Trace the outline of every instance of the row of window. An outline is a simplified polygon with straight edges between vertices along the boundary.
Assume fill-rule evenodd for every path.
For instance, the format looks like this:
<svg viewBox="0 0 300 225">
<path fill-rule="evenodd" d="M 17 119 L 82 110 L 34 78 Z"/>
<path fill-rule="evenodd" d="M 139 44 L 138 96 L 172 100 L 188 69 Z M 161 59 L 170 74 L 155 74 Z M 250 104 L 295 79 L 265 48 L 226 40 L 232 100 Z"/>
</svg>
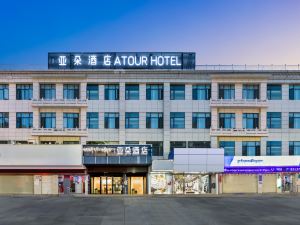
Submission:
<svg viewBox="0 0 300 225">
<path fill-rule="evenodd" d="M 260 142 L 253 141 L 249 141 L 247 142 L 242 142 L 242 155 L 245 156 L 260 156 Z M 280 141 L 267 141 L 266 144 L 266 155 L 271 156 L 278 156 L 282 155 L 282 142 Z M 224 155 L 227 156 L 234 156 L 235 154 L 235 142 L 233 141 L 220 141 L 219 143 L 219 147 L 224 148 Z M 300 141 L 290 141 L 289 144 L 289 155 L 300 155 Z"/>
<path fill-rule="evenodd" d="M 32 128 L 33 124 L 33 113 L 27 112 L 17 112 L 16 115 L 16 128 Z M 64 128 L 78 128 L 79 126 L 79 114 L 77 113 L 63 113 Z M 42 125 L 47 125 L 48 128 L 55 128 L 56 126 L 56 118 L 55 113 L 41 113 L 40 116 L 40 122 L 42 127 L 44 126 Z M 0 115 L 0 128 L 8 128 L 9 126 L 9 113 L 5 113 L 1 112 Z"/>
<path fill-rule="evenodd" d="M 207 129 L 211 127 L 211 114 L 203 112 L 194 112 L 192 115 L 192 128 Z M 146 115 L 146 128 L 154 128 L 159 129 L 163 128 L 163 113 L 157 112 L 148 112 Z M 243 113 L 243 128 L 248 129 L 252 129 L 259 128 L 259 113 Z M 181 129 L 185 128 L 185 112 L 170 112 L 170 128 Z M 56 113 L 52 112 L 44 112 L 40 114 L 40 126 L 44 128 L 56 128 Z M 235 128 L 235 113 L 219 113 L 219 128 Z M 115 112 L 106 112 L 104 115 L 104 127 L 118 129 L 119 127 L 119 113 Z M 267 112 L 267 127 L 273 129 L 281 129 L 281 112 Z M 17 128 L 28 128 L 32 127 L 32 113 L 16 113 L 17 123 Z M 125 128 L 139 128 L 139 112 L 125 112 Z M 67 128 L 74 128 L 79 127 L 79 113 L 64 113 L 64 126 Z M 87 112 L 87 128 L 92 129 L 99 129 L 99 114 L 96 112 Z M 300 113 L 289 113 L 289 128 L 300 129 Z M 0 128 L 9 128 L 9 112 L 0 112 Z"/>
<path fill-rule="evenodd" d="M 211 97 L 211 85 L 209 84 L 192 85 L 192 100 L 209 100 Z M 163 84 L 146 84 L 146 100 L 163 100 L 164 86 Z M 32 84 L 16 84 L 16 100 L 28 100 L 32 99 L 32 95 L 33 89 Z M 63 93 L 64 99 L 80 99 L 80 84 L 64 84 L 63 89 Z M 235 99 L 235 84 L 219 84 L 218 91 L 218 95 L 219 99 Z M 244 84 L 242 94 L 244 99 L 259 99 L 260 95 L 259 84 Z M 185 84 L 170 84 L 170 100 L 185 100 Z M 40 84 L 40 98 L 47 99 L 56 99 L 56 84 Z M 282 100 L 282 89 L 281 84 L 267 84 L 267 98 L 270 100 Z M 105 100 L 119 100 L 119 84 L 105 84 Z M 125 84 L 125 100 L 139 100 L 139 84 Z M 99 84 L 87 84 L 87 99 L 94 100 L 99 100 Z M 295 85 L 289 85 L 289 100 L 300 100 L 300 84 Z M 9 91 L 8 84 L 0 84 L 0 100 L 9 100 Z"/>
</svg>

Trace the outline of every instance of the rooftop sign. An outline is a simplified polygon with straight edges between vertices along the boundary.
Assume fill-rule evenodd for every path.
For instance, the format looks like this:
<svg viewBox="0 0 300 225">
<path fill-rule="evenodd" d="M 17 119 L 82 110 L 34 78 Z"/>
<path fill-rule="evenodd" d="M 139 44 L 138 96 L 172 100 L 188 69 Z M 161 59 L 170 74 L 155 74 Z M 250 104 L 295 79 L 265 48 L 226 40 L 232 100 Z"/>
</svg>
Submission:
<svg viewBox="0 0 300 225">
<path fill-rule="evenodd" d="M 166 70 L 195 70 L 195 53 L 189 52 L 93 52 L 89 53 L 63 52 L 61 53 L 48 53 L 48 69 L 61 69 L 66 70 L 89 69 L 146 69 L 153 70 L 151 69 L 161 70 L 159 69 Z"/>
</svg>

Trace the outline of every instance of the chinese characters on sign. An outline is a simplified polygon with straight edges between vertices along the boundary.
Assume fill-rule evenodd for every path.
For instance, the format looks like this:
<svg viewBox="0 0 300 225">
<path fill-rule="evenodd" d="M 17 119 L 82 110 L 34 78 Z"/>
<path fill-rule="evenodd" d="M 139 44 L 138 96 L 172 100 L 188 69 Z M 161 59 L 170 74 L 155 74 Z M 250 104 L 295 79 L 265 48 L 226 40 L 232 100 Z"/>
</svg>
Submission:
<svg viewBox="0 0 300 225">
<path fill-rule="evenodd" d="M 155 52 L 135 53 L 133 52 L 129 53 L 111 52 L 106 53 L 48 53 L 48 68 L 51 69 L 170 69 L 191 70 L 195 69 L 195 53 L 187 52 Z"/>
<path fill-rule="evenodd" d="M 137 145 L 131 146 L 133 145 L 127 146 L 129 145 L 84 145 L 83 148 L 83 152 L 85 156 L 91 155 L 92 156 L 133 156 L 146 155 L 150 155 L 151 153 L 151 146 L 149 145 Z"/>
</svg>

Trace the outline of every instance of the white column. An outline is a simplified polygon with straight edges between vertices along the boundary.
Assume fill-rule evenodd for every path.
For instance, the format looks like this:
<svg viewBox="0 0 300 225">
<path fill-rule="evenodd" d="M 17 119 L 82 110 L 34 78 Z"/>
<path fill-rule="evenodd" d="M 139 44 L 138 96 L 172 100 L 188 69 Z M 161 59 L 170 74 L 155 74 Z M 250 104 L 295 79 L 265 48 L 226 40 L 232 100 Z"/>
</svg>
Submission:
<svg viewBox="0 0 300 225">
<path fill-rule="evenodd" d="M 125 83 L 123 82 L 119 84 L 119 104 L 119 144 L 125 144 L 126 129 L 125 128 L 125 93 Z"/>
<path fill-rule="evenodd" d="M 211 108 L 211 128 L 216 129 L 218 128 L 218 109 L 216 108 Z"/>
<path fill-rule="evenodd" d="M 266 119 L 267 115 L 266 108 L 261 108 L 260 117 L 260 128 L 262 129 L 266 129 L 267 127 L 267 123 Z"/>
<path fill-rule="evenodd" d="M 61 83 L 57 84 L 56 85 L 56 99 L 63 99 L 63 84 Z"/>
<path fill-rule="evenodd" d="M 243 126 L 243 113 L 241 112 L 236 112 L 235 115 L 236 128 L 242 128 Z"/>
<path fill-rule="evenodd" d="M 16 84 L 14 83 L 10 83 L 9 86 L 9 100 L 16 100 Z"/>
<path fill-rule="evenodd" d="M 86 93 L 87 83 L 82 83 L 84 82 L 80 83 L 80 94 L 79 98 L 82 99 L 86 99 Z"/>
<path fill-rule="evenodd" d="M 214 99 L 218 99 L 218 83 L 214 81 L 211 83 L 211 98 Z"/>
<path fill-rule="evenodd" d="M 260 84 L 260 99 L 262 100 L 266 100 L 267 98 L 267 84 L 268 83 L 264 82 Z"/>
<path fill-rule="evenodd" d="M 243 85 L 240 83 L 236 83 L 235 86 L 235 99 L 242 99 L 242 90 L 243 92 L 242 88 L 243 90 Z"/>
<path fill-rule="evenodd" d="M 170 148 L 170 83 L 164 83 L 164 98 L 163 102 L 164 104 L 163 108 L 164 112 L 164 131 L 163 142 L 164 158 L 166 158 L 167 159 L 169 154 Z"/>
<path fill-rule="evenodd" d="M 33 85 L 33 99 L 39 99 L 40 98 L 39 91 L 39 83 L 38 82 L 34 82 Z"/>
</svg>

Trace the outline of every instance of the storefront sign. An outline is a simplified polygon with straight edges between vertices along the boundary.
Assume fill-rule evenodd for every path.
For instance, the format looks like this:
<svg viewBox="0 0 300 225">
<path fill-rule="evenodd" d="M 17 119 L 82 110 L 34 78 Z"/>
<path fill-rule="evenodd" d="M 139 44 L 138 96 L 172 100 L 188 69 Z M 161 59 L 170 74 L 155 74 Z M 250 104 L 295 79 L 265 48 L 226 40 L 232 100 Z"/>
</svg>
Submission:
<svg viewBox="0 0 300 225">
<path fill-rule="evenodd" d="M 224 173 L 267 173 L 288 172 L 300 172 L 300 156 L 243 156 L 225 156 Z"/>
<path fill-rule="evenodd" d="M 147 155 L 151 155 L 151 145 L 83 145 L 83 152 L 84 156 L 132 156 Z"/>
<path fill-rule="evenodd" d="M 62 53 L 48 53 L 48 69 L 117 69 L 164 69 L 187 70 L 195 70 L 195 53 L 189 52 L 109 52 L 77 53 L 64 52 Z"/>
</svg>

